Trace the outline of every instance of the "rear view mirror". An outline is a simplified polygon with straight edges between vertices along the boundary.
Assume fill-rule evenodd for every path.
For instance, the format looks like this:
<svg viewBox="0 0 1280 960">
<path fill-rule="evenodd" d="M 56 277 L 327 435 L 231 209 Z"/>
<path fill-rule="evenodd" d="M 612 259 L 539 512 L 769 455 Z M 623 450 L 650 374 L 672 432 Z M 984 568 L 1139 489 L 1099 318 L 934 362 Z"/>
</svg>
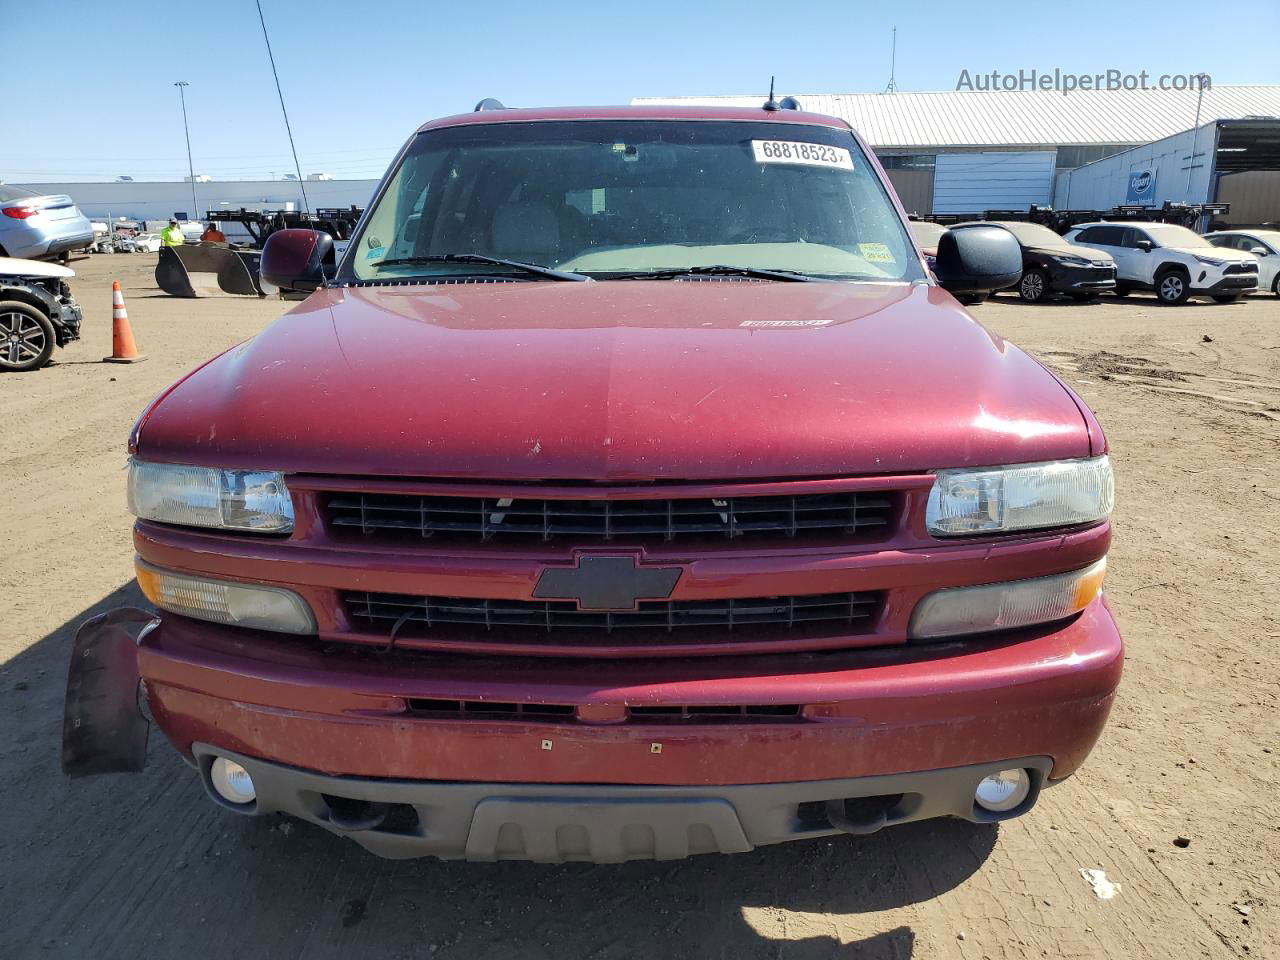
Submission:
<svg viewBox="0 0 1280 960">
<path fill-rule="evenodd" d="M 286 229 L 271 233 L 264 247 L 259 271 L 263 280 L 283 290 L 306 292 L 314 291 L 324 283 L 324 264 L 334 259 L 334 245 L 332 237 L 327 233 L 309 229 Z"/>
<path fill-rule="evenodd" d="M 1153 243 L 1149 240 L 1142 239 L 1135 241 L 1134 245 L 1136 249 L 1146 252 L 1150 252 L 1153 248 Z"/>
<path fill-rule="evenodd" d="M 1020 246 L 1011 233 L 999 227 L 989 226 L 976 226 L 950 230 L 939 239 L 934 272 L 941 286 L 953 294 L 986 294 L 1014 285 L 1022 274 L 1022 255 Z"/>
</svg>

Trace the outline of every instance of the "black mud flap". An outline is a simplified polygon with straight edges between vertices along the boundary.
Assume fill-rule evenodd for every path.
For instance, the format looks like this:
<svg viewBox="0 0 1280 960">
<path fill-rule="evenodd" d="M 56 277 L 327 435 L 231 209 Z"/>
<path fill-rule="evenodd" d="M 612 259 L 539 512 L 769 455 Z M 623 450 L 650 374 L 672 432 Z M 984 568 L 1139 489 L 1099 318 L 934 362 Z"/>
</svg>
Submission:
<svg viewBox="0 0 1280 960">
<path fill-rule="evenodd" d="M 232 249 L 226 246 L 200 243 L 161 248 L 155 272 L 156 284 L 169 295 L 186 298 L 216 296 L 225 294 L 255 296 L 263 294 L 260 278 L 261 251 Z"/>
<path fill-rule="evenodd" d="M 91 618 L 77 630 L 69 669 L 64 714 L 62 766 L 65 775 L 77 777 L 116 772 L 136 772 L 144 769 L 149 725 L 138 703 L 139 674 L 136 648 L 145 631 L 158 621 L 152 613 L 125 606 Z"/>
</svg>

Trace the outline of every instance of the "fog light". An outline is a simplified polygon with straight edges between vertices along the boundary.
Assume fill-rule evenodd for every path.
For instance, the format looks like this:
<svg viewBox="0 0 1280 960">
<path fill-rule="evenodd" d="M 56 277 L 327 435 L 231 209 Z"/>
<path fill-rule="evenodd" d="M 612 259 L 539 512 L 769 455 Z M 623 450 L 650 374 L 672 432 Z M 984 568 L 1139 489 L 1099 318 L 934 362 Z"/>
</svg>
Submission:
<svg viewBox="0 0 1280 960">
<path fill-rule="evenodd" d="M 1018 768 L 1001 771 L 982 780 L 975 791 L 975 801 L 982 808 L 991 812 L 1006 812 L 1014 809 L 1024 802 L 1029 793 L 1031 784 L 1030 778 L 1026 770 Z"/>
<path fill-rule="evenodd" d="M 236 804 L 251 804 L 256 798 L 256 791 L 251 777 L 247 770 L 239 764 L 223 757 L 218 757 L 213 760 L 210 772 L 210 779 L 215 790 L 223 799 Z"/>
</svg>

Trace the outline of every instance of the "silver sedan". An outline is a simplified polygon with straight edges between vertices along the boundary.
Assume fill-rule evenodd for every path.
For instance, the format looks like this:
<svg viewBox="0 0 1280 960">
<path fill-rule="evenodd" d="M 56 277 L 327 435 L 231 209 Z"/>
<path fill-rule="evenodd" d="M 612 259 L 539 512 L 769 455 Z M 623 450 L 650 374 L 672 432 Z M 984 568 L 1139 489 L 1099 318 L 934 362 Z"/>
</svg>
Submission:
<svg viewBox="0 0 1280 960">
<path fill-rule="evenodd" d="M 93 231 L 90 221 L 77 207 L 71 197 L 64 195 L 39 195 L 19 187 L 0 184 L 0 257 L 31 259 L 50 259 L 86 247 L 93 241 Z"/>
</svg>

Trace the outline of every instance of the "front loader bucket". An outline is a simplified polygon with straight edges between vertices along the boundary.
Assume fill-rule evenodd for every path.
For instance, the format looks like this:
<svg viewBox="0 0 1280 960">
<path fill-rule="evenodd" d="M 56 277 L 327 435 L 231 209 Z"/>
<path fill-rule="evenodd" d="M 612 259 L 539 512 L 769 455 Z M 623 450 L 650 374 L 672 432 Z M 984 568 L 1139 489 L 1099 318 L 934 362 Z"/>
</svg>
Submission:
<svg viewBox="0 0 1280 960">
<path fill-rule="evenodd" d="M 79 628 L 73 644 L 64 709 L 62 764 L 64 773 L 73 778 L 103 773 L 140 771 L 145 765 L 149 723 L 139 707 L 139 674 L 136 649 L 144 633 L 160 622 L 153 614 L 125 606 L 91 618 Z"/>
<path fill-rule="evenodd" d="M 201 297 L 231 295 L 262 296 L 263 292 L 259 277 L 260 251 L 234 249 L 216 244 L 197 243 L 161 248 L 155 274 L 157 285 L 169 295 L 181 297 Z"/>
</svg>

